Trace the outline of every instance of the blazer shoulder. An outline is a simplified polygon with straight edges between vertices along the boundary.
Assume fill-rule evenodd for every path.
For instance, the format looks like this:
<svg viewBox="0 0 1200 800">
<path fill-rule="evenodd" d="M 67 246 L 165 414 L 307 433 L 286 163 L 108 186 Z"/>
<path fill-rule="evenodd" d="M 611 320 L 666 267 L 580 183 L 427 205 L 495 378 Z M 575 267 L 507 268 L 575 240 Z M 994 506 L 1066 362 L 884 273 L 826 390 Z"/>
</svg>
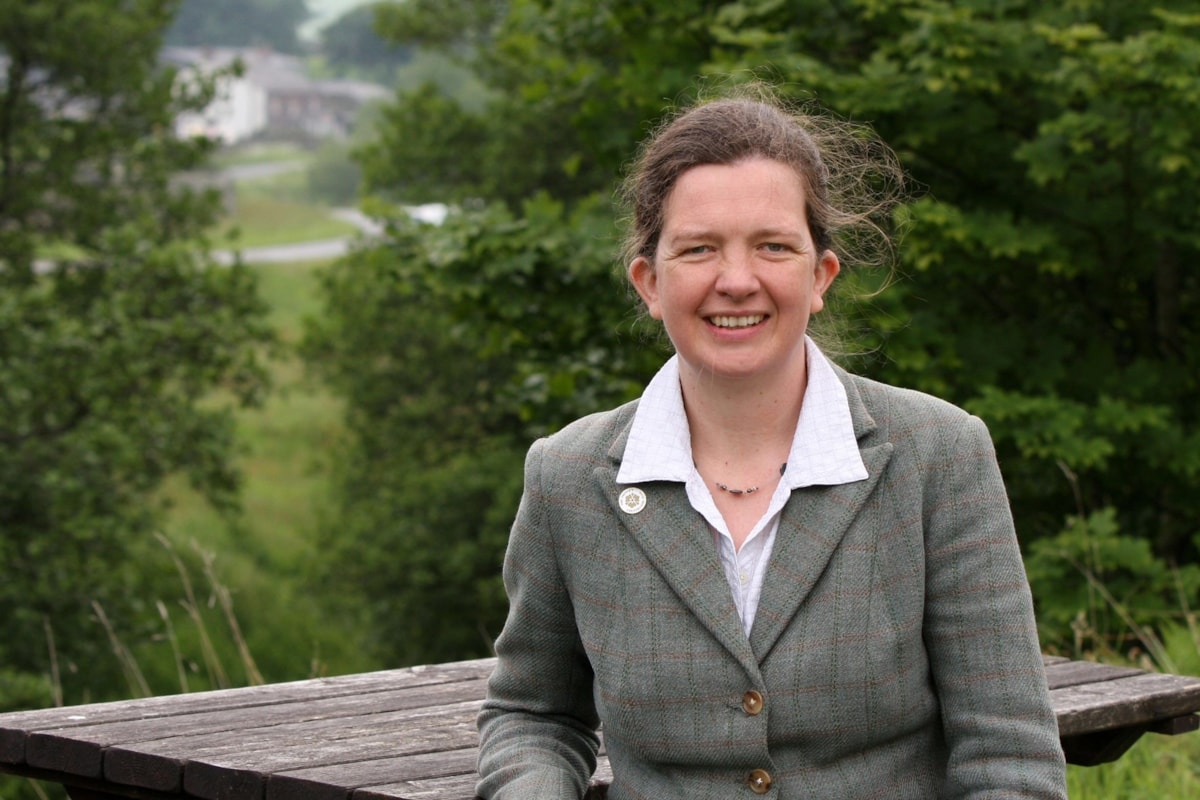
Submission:
<svg viewBox="0 0 1200 800">
<path fill-rule="evenodd" d="M 616 408 L 588 415 L 573 421 L 558 431 L 539 441 L 539 445 L 546 456 L 570 459 L 593 457 L 597 460 L 607 459 L 615 444 L 627 437 L 639 400 L 633 400 Z"/>
<path fill-rule="evenodd" d="M 895 386 L 839 370 L 839 374 L 846 388 L 853 415 L 856 406 L 877 424 L 887 438 L 894 439 L 932 428 L 941 429 L 959 429 L 983 423 L 967 411 L 941 398 L 919 391 Z"/>
</svg>

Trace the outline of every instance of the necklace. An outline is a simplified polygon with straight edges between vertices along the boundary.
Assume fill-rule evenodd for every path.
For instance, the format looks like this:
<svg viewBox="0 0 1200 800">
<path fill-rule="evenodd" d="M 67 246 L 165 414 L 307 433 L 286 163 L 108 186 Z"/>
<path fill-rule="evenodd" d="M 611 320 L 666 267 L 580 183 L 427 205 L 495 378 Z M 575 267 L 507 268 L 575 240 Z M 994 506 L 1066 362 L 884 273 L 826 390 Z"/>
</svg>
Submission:
<svg viewBox="0 0 1200 800">
<path fill-rule="evenodd" d="M 758 491 L 760 487 L 756 485 L 745 489 L 739 489 L 731 488 L 720 482 L 715 482 L 717 487 L 723 491 L 735 495 L 752 494 Z M 785 461 L 780 467 L 779 473 L 781 477 L 786 471 L 787 464 Z"/>
</svg>

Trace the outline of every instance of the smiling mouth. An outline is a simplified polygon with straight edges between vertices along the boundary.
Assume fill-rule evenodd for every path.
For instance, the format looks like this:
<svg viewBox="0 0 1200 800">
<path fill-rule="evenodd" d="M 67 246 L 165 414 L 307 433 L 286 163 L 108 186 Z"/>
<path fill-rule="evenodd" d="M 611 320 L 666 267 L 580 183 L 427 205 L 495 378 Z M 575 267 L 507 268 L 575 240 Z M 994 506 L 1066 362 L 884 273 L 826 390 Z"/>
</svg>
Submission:
<svg viewBox="0 0 1200 800">
<path fill-rule="evenodd" d="M 713 316 L 708 318 L 708 321 L 716 327 L 726 329 L 734 329 L 750 327 L 759 324 L 765 319 L 765 315 L 761 314 L 756 315 L 742 316 Z"/>
</svg>

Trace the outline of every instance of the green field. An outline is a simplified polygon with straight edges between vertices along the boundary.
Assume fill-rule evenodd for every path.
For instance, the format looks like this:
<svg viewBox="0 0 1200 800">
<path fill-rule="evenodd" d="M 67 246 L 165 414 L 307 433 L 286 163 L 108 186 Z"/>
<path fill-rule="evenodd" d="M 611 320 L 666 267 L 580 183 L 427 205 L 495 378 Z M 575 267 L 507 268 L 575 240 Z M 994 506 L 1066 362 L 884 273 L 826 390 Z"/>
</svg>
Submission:
<svg viewBox="0 0 1200 800">
<path fill-rule="evenodd" d="M 1200 732 L 1173 737 L 1146 734 L 1123 756 L 1115 762 L 1094 767 L 1068 766 L 1068 789 L 1071 800 L 1189 800 L 1200 796 Z"/>
<path fill-rule="evenodd" d="M 358 231 L 353 225 L 332 216 L 332 209 L 314 203 L 308 196 L 306 173 L 301 169 L 274 176 L 238 183 L 232 200 L 230 212 L 218 230 L 219 241 L 232 234 L 236 236 L 235 245 L 240 249 L 314 241 L 352 235 Z"/>
</svg>

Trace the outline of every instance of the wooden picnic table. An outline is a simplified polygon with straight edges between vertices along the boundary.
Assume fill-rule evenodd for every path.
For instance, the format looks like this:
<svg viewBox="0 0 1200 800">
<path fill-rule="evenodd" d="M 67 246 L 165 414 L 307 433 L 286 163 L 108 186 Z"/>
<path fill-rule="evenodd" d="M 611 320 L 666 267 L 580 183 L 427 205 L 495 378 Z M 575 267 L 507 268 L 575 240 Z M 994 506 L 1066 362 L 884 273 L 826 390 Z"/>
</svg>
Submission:
<svg viewBox="0 0 1200 800">
<path fill-rule="evenodd" d="M 253 687 L 0 714 L 0 771 L 63 784 L 74 800 L 126 797 L 160 800 L 464 800 L 474 797 L 477 738 L 475 721 L 494 662 L 493 658 Z M 1047 656 L 1047 673 L 1064 749 L 1070 763 L 1092 765 L 1116 759 L 1145 732 L 1175 734 L 1195 730 L 1200 719 L 1200 679 Z M 611 774 L 602 755 L 590 797 L 601 797 Z"/>
</svg>

